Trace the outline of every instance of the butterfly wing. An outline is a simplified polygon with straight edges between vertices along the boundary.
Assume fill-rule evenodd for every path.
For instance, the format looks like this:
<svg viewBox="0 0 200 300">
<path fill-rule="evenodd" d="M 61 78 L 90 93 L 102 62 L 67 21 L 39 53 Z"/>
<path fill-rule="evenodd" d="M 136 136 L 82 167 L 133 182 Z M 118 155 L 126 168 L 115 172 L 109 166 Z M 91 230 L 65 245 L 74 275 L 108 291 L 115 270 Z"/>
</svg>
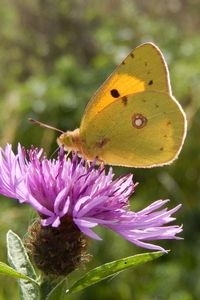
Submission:
<svg viewBox="0 0 200 300">
<path fill-rule="evenodd" d="M 134 49 L 114 71 L 111 75 L 103 84 L 97 91 L 88 104 L 81 122 L 82 126 L 107 106 L 118 99 L 130 94 L 136 93 L 144 91 L 158 91 L 165 92 L 171 94 L 171 90 L 169 78 L 168 73 L 168 69 L 163 56 L 161 52 L 158 47 L 151 43 L 146 43 L 141 45 Z"/>
<path fill-rule="evenodd" d="M 127 96 L 115 102 L 112 102 L 82 126 L 80 128 L 80 136 L 84 154 L 87 158 L 94 159 L 96 156 L 106 164 L 127 166 L 132 167 L 150 167 L 168 164 L 176 158 L 181 149 L 185 137 L 186 127 L 186 121 L 184 112 L 174 97 L 166 93 L 151 91 L 146 91 Z"/>
</svg>

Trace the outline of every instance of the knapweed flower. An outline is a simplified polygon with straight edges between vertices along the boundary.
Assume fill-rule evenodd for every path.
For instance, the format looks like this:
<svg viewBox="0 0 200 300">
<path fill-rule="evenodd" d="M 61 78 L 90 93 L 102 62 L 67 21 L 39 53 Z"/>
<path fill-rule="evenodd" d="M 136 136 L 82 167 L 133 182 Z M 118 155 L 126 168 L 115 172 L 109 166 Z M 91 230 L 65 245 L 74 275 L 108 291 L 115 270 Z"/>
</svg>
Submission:
<svg viewBox="0 0 200 300">
<path fill-rule="evenodd" d="M 180 204 L 169 211 L 165 206 L 168 200 L 158 200 L 138 212 L 131 211 L 129 205 L 129 198 L 133 193 L 137 184 L 133 182 L 132 174 L 115 179 L 111 167 L 107 172 L 103 166 L 95 166 L 95 162 L 89 163 L 79 158 L 76 154 L 72 154 L 72 158 L 66 157 L 62 148 L 56 159 L 47 159 L 42 149 L 33 148 L 26 151 L 19 143 L 17 154 L 12 151 L 11 145 L 7 145 L 4 149 L 0 149 L 0 194 L 17 199 L 21 203 L 26 203 L 30 205 L 38 212 L 40 221 L 34 223 L 30 230 L 30 238 L 26 242 L 37 265 L 46 273 L 63 274 L 71 272 L 83 259 L 84 255 L 77 249 L 82 248 L 86 252 L 87 245 L 85 236 L 95 239 L 100 239 L 93 229 L 98 225 L 108 228 L 116 232 L 124 238 L 138 246 L 154 250 L 165 250 L 149 241 L 168 239 L 179 239 L 175 236 L 183 230 L 180 226 L 167 224 L 174 220 L 172 214 L 179 210 Z M 62 258 L 61 262 L 57 268 L 62 268 L 61 272 L 53 269 L 52 257 L 55 261 L 54 265 L 58 263 L 58 258 Z M 64 260 L 68 261 L 68 267 L 64 266 Z M 72 256 L 75 250 L 77 259 Z M 60 248 L 65 248 L 61 252 Z"/>
</svg>

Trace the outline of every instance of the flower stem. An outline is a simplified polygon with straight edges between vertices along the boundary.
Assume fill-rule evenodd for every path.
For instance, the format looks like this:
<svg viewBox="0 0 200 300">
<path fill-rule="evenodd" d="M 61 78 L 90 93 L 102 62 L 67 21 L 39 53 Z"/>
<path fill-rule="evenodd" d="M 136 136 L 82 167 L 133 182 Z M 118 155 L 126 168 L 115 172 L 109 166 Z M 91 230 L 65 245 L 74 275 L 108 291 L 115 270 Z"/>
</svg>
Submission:
<svg viewBox="0 0 200 300">
<path fill-rule="evenodd" d="M 50 299 L 53 300 L 65 299 L 66 296 L 67 282 L 66 278 L 64 279 L 60 277 L 59 278 L 43 277 L 40 286 L 40 300 L 46 300 L 49 295 L 51 294 L 51 295 Z"/>
</svg>

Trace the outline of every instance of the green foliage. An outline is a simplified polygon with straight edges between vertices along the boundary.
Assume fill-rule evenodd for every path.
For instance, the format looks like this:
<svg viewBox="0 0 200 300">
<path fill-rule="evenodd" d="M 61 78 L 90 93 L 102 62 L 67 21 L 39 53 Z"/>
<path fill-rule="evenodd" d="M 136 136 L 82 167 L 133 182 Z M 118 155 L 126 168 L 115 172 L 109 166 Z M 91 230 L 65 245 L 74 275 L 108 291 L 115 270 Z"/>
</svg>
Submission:
<svg viewBox="0 0 200 300">
<path fill-rule="evenodd" d="M 5 275 L 18 279 L 23 279 L 30 280 L 30 278 L 26 276 L 21 273 L 17 272 L 17 271 L 6 264 L 2 262 L 0 262 L 0 273 L 1 275 Z"/>
<path fill-rule="evenodd" d="M 154 252 L 146 253 L 128 257 L 110 262 L 93 269 L 88 272 L 74 283 L 69 289 L 66 286 L 67 280 L 63 278 L 58 278 L 43 276 L 39 277 L 36 273 L 32 264 L 29 259 L 28 255 L 21 239 L 13 232 L 10 229 L 7 234 L 7 250 L 9 263 L 12 267 L 9 266 L 4 263 L 0 262 L 0 274 L 9 276 L 18 279 L 18 283 L 20 290 L 20 300 L 27 300 L 31 299 L 40 300 L 49 300 L 68 299 L 68 293 L 74 293 L 82 290 L 111 276 L 114 276 L 125 270 L 153 260 L 161 256 L 165 253 L 160 251 Z"/>
<path fill-rule="evenodd" d="M 125 270 L 147 262 L 155 259 L 163 255 L 164 253 L 165 252 L 161 252 L 157 251 L 158 252 L 153 252 L 136 255 L 124 258 L 114 261 L 105 264 L 91 270 L 82 276 L 79 280 L 74 283 L 68 291 L 70 292 L 68 293 L 73 293 L 85 289 L 85 288 L 97 283 L 110 277 L 118 275 L 121 272 Z"/>
<path fill-rule="evenodd" d="M 171 198 L 173 207 L 176 203 L 183 203 L 183 207 L 177 215 L 177 222 L 184 224 L 183 241 L 166 241 L 162 245 L 172 250 L 168 256 L 120 275 L 89 288 L 77 296 L 72 294 L 71 299 L 99 299 L 139 300 L 154 299 L 198 299 L 200 292 L 200 258 L 199 254 L 200 238 L 199 232 L 200 224 L 200 179 L 198 170 L 200 169 L 200 114 L 199 105 L 200 55 L 199 18 L 200 2 L 195 0 L 177 1 L 169 1 L 111 0 L 105 1 L 89 0 L 85 1 L 75 0 L 44 1 L 40 0 L 30 1 L 14 0 L 8 1 L 2 0 L 0 11 L 0 137 L 1 147 L 7 143 L 42 146 L 51 154 L 56 148 L 56 132 L 34 126 L 27 121 L 29 116 L 64 130 L 77 128 L 85 106 L 91 96 L 113 69 L 132 48 L 145 41 L 153 41 L 160 47 L 168 61 L 174 94 L 186 110 L 189 123 L 188 135 L 179 159 L 173 165 L 149 170 L 131 170 L 116 168 L 116 174 L 134 172 L 136 181 L 140 182 L 132 202 L 133 209 L 141 208 L 158 198 Z M 23 208 L 13 200 L 6 200 L 1 198 L 0 225 L 1 261 L 5 261 L 5 234 L 10 227 L 19 233 L 25 234 L 33 213 L 28 208 Z M 94 258 L 93 267 L 108 261 L 137 253 L 142 251 L 110 232 L 101 232 L 103 242 L 93 242 L 91 248 Z M 14 280 L 0 279 L 0 299 L 16 299 L 17 291 Z M 71 275 L 70 282 L 79 277 L 78 271 Z"/>
<path fill-rule="evenodd" d="M 18 271 L 19 273 L 18 278 L 22 278 L 23 279 L 19 279 L 20 295 L 20 299 L 23 300 L 31 299 L 35 300 L 39 299 L 39 288 L 36 281 L 37 277 L 37 276 L 33 267 L 30 261 L 27 253 L 20 238 L 13 232 L 10 229 L 7 234 L 7 252 L 9 264 L 14 268 L 13 272 L 14 274 L 14 270 Z M 7 271 L 7 275 L 9 275 L 8 273 Z M 16 276 L 17 278 L 17 273 Z"/>
</svg>

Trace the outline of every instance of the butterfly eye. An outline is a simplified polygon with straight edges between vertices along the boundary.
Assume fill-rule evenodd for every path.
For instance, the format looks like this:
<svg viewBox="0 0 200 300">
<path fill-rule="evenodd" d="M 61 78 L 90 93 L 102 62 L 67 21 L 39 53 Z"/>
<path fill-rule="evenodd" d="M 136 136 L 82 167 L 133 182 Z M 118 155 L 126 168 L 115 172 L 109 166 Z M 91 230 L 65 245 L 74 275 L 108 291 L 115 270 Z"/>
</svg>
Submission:
<svg viewBox="0 0 200 300">
<path fill-rule="evenodd" d="M 148 121 L 146 117 L 139 113 L 135 114 L 133 114 L 132 119 L 132 123 L 133 127 L 137 128 L 135 129 L 140 129 L 144 127 L 145 125 L 146 127 L 147 121 Z"/>
</svg>

